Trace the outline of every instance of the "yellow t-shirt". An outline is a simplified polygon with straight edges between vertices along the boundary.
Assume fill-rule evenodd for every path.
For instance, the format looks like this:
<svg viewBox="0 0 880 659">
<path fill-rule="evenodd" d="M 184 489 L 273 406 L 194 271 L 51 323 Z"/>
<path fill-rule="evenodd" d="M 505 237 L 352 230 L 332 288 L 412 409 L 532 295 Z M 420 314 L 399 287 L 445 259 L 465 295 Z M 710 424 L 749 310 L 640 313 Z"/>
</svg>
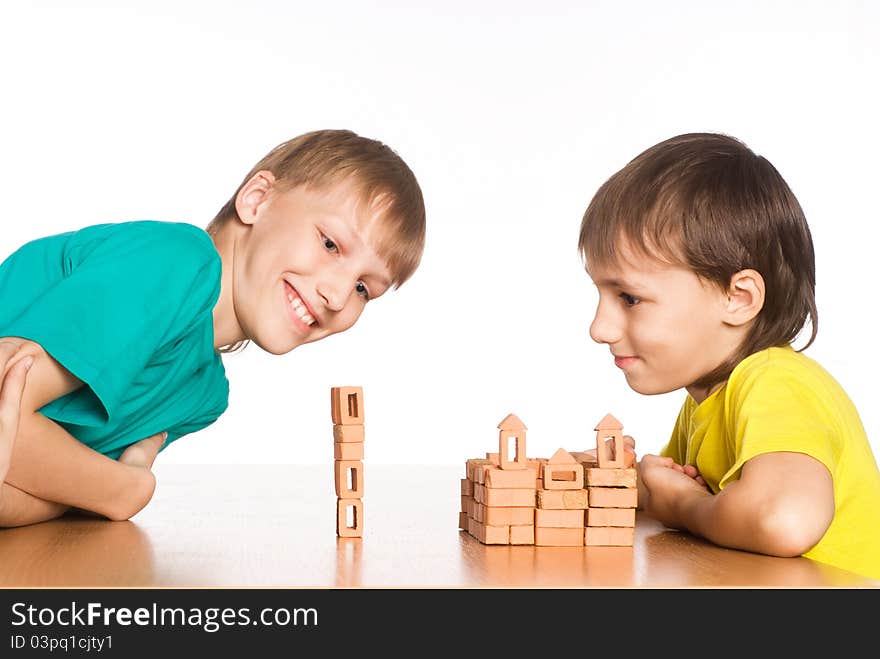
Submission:
<svg viewBox="0 0 880 659">
<path fill-rule="evenodd" d="M 681 464 L 695 465 L 711 490 L 717 494 L 726 484 L 739 478 L 743 465 L 756 455 L 779 451 L 805 453 L 827 466 L 833 480 L 835 511 L 831 525 L 819 542 L 803 556 L 876 579 L 880 579 L 880 472 L 856 408 L 840 385 L 815 361 L 789 347 L 773 347 L 751 355 L 738 364 L 725 384 L 699 404 L 689 394 L 682 407 L 669 442 L 661 453 Z"/>
</svg>

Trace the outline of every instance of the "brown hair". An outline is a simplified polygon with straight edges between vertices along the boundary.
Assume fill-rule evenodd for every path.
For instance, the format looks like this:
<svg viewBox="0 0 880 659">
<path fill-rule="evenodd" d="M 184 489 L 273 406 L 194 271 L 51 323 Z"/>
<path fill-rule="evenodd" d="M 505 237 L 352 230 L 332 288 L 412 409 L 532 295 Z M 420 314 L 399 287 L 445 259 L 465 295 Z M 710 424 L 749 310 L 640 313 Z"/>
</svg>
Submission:
<svg viewBox="0 0 880 659">
<path fill-rule="evenodd" d="M 647 149 L 612 176 L 597 190 L 582 219 L 578 248 L 584 263 L 611 263 L 616 258 L 615 245 L 623 238 L 639 256 L 653 257 L 690 268 L 696 275 L 726 291 L 735 272 L 753 268 L 765 278 L 765 302 L 741 346 L 728 360 L 693 384 L 707 388 L 726 380 L 737 364 L 748 356 L 766 348 L 791 344 L 810 318 L 811 335 L 803 350 L 813 342 L 819 325 L 815 299 L 815 258 L 811 235 L 803 211 L 789 187 L 772 164 L 732 136 L 710 133 L 695 133 L 676 136 Z"/>
<path fill-rule="evenodd" d="M 303 184 L 320 189 L 343 182 L 351 183 L 362 204 L 379 207 L 384 228 L 379 234 L 376 248 L 380 256 L 387 261 L 392 277 L 392 287 L 399 288 L 414 272 L 419 265 L 424 248 L 426 227 L 424 202 L 421 189 L 412 171 L 397 153 L 381 142 L 360 136 L 350 130 L 319 130 L 303 134 L 276 146 L 251 169 L 233 194 L 205 229 L 212 236 L 230 220 L 238 217 L 235 205 L 239 190 L 258 172 L 264 170 L 272 172 L 281 190 L 289 190 Z M 220 352 L 233 352 L 247 343 L 241 342 L 222 348 Z"/>
</svg>

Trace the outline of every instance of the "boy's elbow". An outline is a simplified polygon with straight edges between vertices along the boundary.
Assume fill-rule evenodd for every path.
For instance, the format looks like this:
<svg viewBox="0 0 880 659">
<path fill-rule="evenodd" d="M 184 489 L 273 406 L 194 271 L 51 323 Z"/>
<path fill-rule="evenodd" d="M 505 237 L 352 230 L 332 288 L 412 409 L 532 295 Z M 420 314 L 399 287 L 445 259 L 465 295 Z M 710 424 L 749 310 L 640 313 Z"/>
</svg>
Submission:
<svg viewBox="0 0 880 659">
<path fill-rule="evenodd" d="M 806 510 L 799 506 L 776 505 L 764 510 L 759 521 L 758 535 L 762 546 L 762 552 L 779 557 L 794 557 L 803 555 L 819 542 L 830 524 L 831 519 Z"/>
<path fill-rule="evenodd" d="M 134 486 L 129 489 L 121 496 L 117 497 L 115 501 L 104 511 L 104 515 L 113 521 L 124 521 L 128 520 L 142 510 L 152 498 L 156 485 L 155 475 L 149 469 L 135 468 L 137 475 Z"/>
</svg>

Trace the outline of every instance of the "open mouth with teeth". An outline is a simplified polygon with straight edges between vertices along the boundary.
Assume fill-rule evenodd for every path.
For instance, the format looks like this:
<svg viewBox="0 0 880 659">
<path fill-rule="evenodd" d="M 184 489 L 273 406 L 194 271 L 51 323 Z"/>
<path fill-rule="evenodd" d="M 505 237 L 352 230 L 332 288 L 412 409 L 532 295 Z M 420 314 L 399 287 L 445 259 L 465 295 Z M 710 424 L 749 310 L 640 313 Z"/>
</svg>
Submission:
<svg viewBox="0 0 880 659">
<path fill-rule="evenodd" d="M 302 300 L 299 296 L 294 288 L 290 284 L 285 281 L 284 284 L 287 300 L 296 317 L 309 327 L 313 327 L 317 325 L 317 321 L 309 312 Z"/>
</svg>

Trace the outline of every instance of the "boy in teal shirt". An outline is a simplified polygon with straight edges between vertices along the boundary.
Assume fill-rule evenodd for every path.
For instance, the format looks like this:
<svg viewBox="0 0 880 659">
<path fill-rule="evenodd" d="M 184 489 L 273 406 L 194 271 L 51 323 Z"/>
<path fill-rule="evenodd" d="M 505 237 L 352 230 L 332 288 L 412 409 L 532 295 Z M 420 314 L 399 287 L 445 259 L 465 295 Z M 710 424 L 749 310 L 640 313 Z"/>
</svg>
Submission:
<svg viewBox="0 0 880 659">
<path fill-rule="evenodd" d="M 210 425 L 227 408 L 228 386 L 221 356 L 251 340 L 275 355 L 352 327 L 368 301 L 407 281 L 418 265 L 424 245 L 425 215 L 421 190 L 409 167 L 389 147 L 346 131 L 316 131 L 277 146 L 254 167 L 205 231 L 190 224 L 147 221 L 99 225 L 27 243 L 0 265 L 0 337 L 17 345 L 17 359 L 34 358 L 22 400 L 21 418 L 0 495 L 0 526 L 13 526 L 54 518 L 73 506 L 115 519 L 127 519 L 147 504 L 156 484 L 150 469 L 158 451 L 172 441 Z"/>
</svg>

